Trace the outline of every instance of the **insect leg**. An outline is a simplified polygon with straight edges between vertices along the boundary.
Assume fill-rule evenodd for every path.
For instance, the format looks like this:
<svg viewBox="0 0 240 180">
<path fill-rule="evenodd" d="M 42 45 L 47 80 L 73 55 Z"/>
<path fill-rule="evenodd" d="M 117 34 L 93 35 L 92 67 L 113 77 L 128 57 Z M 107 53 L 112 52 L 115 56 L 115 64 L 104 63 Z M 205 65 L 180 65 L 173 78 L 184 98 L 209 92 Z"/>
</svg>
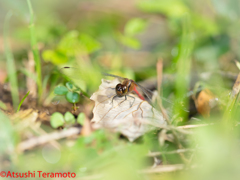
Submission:
<svg viewBox="0 0 240 180">
<path fill-rule="evenodd" d="M 130 107 L 132 107 L 132 105 L 133 105 L 135 101 L 135 97 L 129 95 L 125 95 L 125 100 L 123 100 L 123 101 L 119 103 L 119 105 L 125 101 L 127 100 L 127 96 L 133 98 L 133 102 L 132 102 Z M 114 97 L 115 97 L 115 96 L 114 95 Z"/>
<path fill-rule="evenodd" d="M 135 101 L 135 97 L 128 95 L 126 95 L 125 98 L 126 100 L 126 96 L 130 97 L 134 99 L 133 102 L 132 102 L 130 107 L 132 107 L 132 105 L 133 105 Z"/>
<path fill-rule="evenodd" d="M 117 95 L 116 95 L 112 98 L 112 102 L 110 103 L 112 103 L 112 107 L 110 108 L 113 108 L 113 101 L 116 97 L 120 97 Z M 121 103 L 120 102 L 120 104 L 121 104 Z"/>
<path fill-rule="evenodd" d="M 125 95 L 125 100 L 121 101 L 119 104 L 119 105 L 128 99 L 127 98 L 126 96 L 128 95 Z"/>
<path fill-rule="evenodd" d="M 118 97 L 118 95 L 115 95 L 112 99 L 112 104 L 113 106 L 113 102 L 114 98 Z"/>
</svg>

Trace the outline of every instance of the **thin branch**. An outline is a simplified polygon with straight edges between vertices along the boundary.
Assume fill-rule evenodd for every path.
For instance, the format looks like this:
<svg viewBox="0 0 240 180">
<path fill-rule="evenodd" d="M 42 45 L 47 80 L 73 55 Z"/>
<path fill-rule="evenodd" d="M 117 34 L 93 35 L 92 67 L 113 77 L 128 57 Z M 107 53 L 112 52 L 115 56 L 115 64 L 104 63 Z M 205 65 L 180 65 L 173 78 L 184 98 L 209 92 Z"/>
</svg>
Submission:
<svg viewBox="0 0 240 180">
<path fill-rule="evenodd" d="M 26 83 L 28 91 L 30 91 L 30 95 L 34 98 L 38 97 L 37 96 L 37 86 L 36 82 L 33 78 L 32 76 L 26 76 L 27 83 L 26 81 Z M 28 60 L 26 64 L 26 68 L 31 75 L 35 75 L 36 74 L 35 71 L 35 63 L 32 51 L 29 51 L 28 54 Z"/>
<path fill-rule="evenodd" d="M 162 165 L 158 166 L 155 168 L 151 168 L 145 169 L 140 171 L 139 173 L 143 174 L 158 173 L 171 172 L 185 169 L 186 166 L 183 164 L 176 164 L 172 165 Z M 189 168 L 194 168 L 197 166 L 195 165 L 194 165 Z"/>
<path fill-rule="evenodd" d="M 81 129 L 76 127 L 73 127 L 66 130 L 59 131 L 44 135 L 37 137 L 32 138 L 22 142 L 17 146 L 17 150 L 20 152 L 22 152 L 29 149 L 33 148 L 39 145 L 42 145 L 51 141 L 60 139 L 69 137 L 75 135 L 79 134 Z"/>
<path fill-rule="evenodd" d="M 162 102 L 160 96 L 161 89 L 160 91 L 162 80 L 162 74 L 163 64 L 162 59 L 159 59 L 158 63 L 157 64 L 157 71 L 158 77 L 157 75 L 158 82 L 157 80 L 158 84 L 158 91 L 159 95 L 157 99 L 158 104 L 163 115 L 163 116 L 166 120 L 168 125 L 171 125 L 171 122 L 166 112 L 166 111 L 162 105 Z M 182 149 L 183 147 L 179 139 L 176 131 L 174 130 L 176 129 L 172 129 L 172 133 L 174 137 L 174 139 L 179 149 Z M 180 156 L 182 160 L 186 163 L 190 162 L 188 160 L 183 153 L 179 153 Z"/>
<path fill-rule="evenodd" d="M 167 152 L 152 152 L 148 153 L 148 155 L 146 156 L 152 157 L 159 156 L 165 154 L 177 154 L 181 153 L 190 152 L 196 151 L 196 149 L 180 149 L 176 150 Z"/>
<path fill-rule="evenodd" d="M 158 73 L 157 79 L 158 89 L 157 87 L 158 93 L 160 96 L 161 94 L 161 88 L 162 80 L 162 76 L 163 72 L 162 74 L 163 68 L 163 60 L 160 58 L 157 63 L 157 75 Z"/>
<path fill-rule="evenodd" d="M 189 129 L 203 127 L 207 126 L 214 125 L 214 123 L 209 123 L 211 124 L 203 124 L 193 125 L 189 125 L 179 126 L 176 128 L 181 129 Z"/>
</svg>

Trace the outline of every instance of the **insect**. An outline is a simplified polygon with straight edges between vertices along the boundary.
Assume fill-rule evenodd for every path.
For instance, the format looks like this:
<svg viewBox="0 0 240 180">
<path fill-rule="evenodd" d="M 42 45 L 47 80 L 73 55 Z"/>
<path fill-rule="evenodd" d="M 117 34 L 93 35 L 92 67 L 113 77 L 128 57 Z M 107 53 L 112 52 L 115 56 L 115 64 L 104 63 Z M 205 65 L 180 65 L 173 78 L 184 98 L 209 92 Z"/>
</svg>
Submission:
<svg viewBox="0 0 240 180">
<path fill-rule="evenodd" d="M 150 94 L 152 94 L 153 93 L 149 90 L 148 90 L 133 80 L 126 78 L 121 77 L 116 75 L 106 73 L 102 73 L 103 76 L 106 76 L 118 78 L 122 83 L 117 84 L 115 88 L 116 95 L 113 97 L 111 102 L 113 103 L 114 99 L 118 97 L 125 97 L 125 99 L 126 101 L 128 96 L 129 97 L 133 99 L 133 103 L 132 101 L 131 106 L 133 105 L 135 101 L 135 97 L 130 95 L 130 94 L 134 92 L 138 95 L 140 99 L 145 100 L 145 99 L 138 91 L 136 87 L 137 87 L 146 95 L 147 99 L 151 102 Z M 77 74 L 79 74 L 80 69 L 73 67 L 64 67 L 60 69 L 60 72 L 65 75 L 74 79 L 78 78 L 77 77 Z M 97 76 L 96 78 L 98 78 Z"/>
<path fill-rule="evenodd" d="M 133 103 L 132 101 L 131 106 L 133 105 L 135 101 L 135 97 L 131 96 L 130 93 L 134 92 L 138 95 L 140 99 L 145 100 L 145 98 L 140 94 L 136 88 L 137 87 L 139 87 L 143 93 L 147 96 L 148 100 L 151 101 L 151 99 L 148 94 L 153 92 L 149 91 L 151 90 L 148 90 L 139 84 L 137 83 L 133 80 L 126 78 L 121 77 L 116 75 L 105 73 L 101 73 L 105 76 L 108 76 L 118 78 L 120 80 L 122 80 L 122 83 L 117 84 L 115 88 L 116 95 L 112 98 L 112 102 L 113 104 L 113 100 L 118 97 L 125 97 L 125 99 L 126 101 L 128 96 L 129 97 L 133 98 Z"/>
</svg>

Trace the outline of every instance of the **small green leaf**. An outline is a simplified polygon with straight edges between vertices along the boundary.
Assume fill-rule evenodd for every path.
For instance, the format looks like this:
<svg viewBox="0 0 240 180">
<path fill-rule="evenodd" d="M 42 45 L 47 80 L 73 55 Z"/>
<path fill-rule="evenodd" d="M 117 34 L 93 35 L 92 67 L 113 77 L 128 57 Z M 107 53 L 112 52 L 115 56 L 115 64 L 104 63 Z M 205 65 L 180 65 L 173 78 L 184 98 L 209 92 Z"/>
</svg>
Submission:
<svg viewBox="0 0 240 180">
<path fill-rule="evenodd" d="M 57 128 L 64 125 L 64 119 L 62 114 L 58 112 L 56 112 L 52 114 L 50 121 L 50 123 L 53 128 Z"/>
<path fill-rule="evenodd" d="M 74 92 L 69 92 L 66 94 L 66 98 L 68 102 L 73 103 L 78 103 L 80 99 L 80 95 L 78 93 Z"/>
<path fill-rule="evenodd" d="M 67 82 L 66 85 L 66 87 L 70 90 L 74 89 L 73 88 L 73 84 L 71 82 Z"/>
<path fill-rule="evenodd" d="M 131 36 L 136 35 L 136 34 L 141 32 L 146 28 L 147 24 L 148 23 L 144 20 L 139 18 L 133 18 L 135 19 L 130 19 L 132 20 L 128 21 L 125 27 L 124 32 L 126 35 Z"/>
<path fill-rule="evenodd" d="M 77 122 L 81 125 L 84 125 L 85 115 L 82 111 L 78 116 L 77 118 Z"/>
<path fill-rule="evenodd" d="M 101 48 L 101 44 L 92 37 L 87 34 L 80 34 L 79 38 L 82 45 L 85 49 L 88 52 L 86 53 L 91 53 L 100 49 Z"/>
<path fill-rule="evenodd" d="M 45 50 L 43 53 L 43 59 L 47 62 L 49 61 L 56 65 L 62 64 L 67 62 L 68 60 L 68 58 L 65 53 L 60 50 L 54 50 L 56 51 L 50 50 Z"/>
<path fill-rule="evenodd" d="M 75 118 L 73 114 L 69 112 L 66 112 L 64 116 L 65 122 L 69 124 L 74 124 L 75 122 Z"/>
<path fill-rule="evenodd" d="M 67 94 L 68 90 L 65 86 L 57 86 L 56 88 L 55 86 L 54 93 L 58 95 L 63 95 Z"/>
<path fill-rule="evenodd" d="M 134 49 L 139 49 L 141 47 L 141 43 L 139 42 L 140 41 L 134 38 L 129 36 L 125 36 L 119 33 L 118 35 L 117 33 L 117 37 L 120 42 L 124 45 Z"/>
</svg>

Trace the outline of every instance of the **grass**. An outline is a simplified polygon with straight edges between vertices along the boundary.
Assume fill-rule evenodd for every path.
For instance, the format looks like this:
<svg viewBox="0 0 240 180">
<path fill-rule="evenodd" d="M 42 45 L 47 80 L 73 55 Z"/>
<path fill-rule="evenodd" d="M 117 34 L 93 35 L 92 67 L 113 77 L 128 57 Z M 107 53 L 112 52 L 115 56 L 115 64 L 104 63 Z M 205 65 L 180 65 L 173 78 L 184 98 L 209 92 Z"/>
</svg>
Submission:
<svg viewBox="0 0 240 180">
<path fill-rule="evenodd" d="M 181 103 L 177 102 L 174 110 L 175 114 L 179 114 L 183 121 L 186 121 L 187 117 L 187 112 L 183 110 L 182 106 L 187 108 L 187 100 L 186 98 L 184 99 L 185 94 L 187 94 L 190 80 L 191 57 L 191 56 L 193 45 L 193 43 L 191 38 L 190 23 L 190 19 L 188 15 L 184 15 L 186 16 L 182 19 L 183 32 L 179 46 L 179 52 L 177 60 L 177 64 L 176 71 L 177 69 L 175 86 L 176 92 L 175 90 L 177 100 L 182 99 Z"/>
<path fill-rule="evenodd" d="M 30 91 L 28 91 L 26 95 L 23 97 L 18 106 L 17 112 L 19 112 L 20 109 L 22 104 L 28 95 L 29 95 Z"/>
<path fill-rule="evenodd" d="M 4 44 L 5 54 L 7 61 L 7 73 L 8 71 L 9 80 L 11 87 L 11 93 L 13 104 L 14 110 L 17 110 L 18 105 L 19 101 L 18 84 L 16 72 L 16 70 L 13 53 L 12 53 L 8 39 L 9 26 L 9 22 L 13 12 L 9 11 L 6 16 L 5 18 L 4 25 L 4 33 L 3 31 L 4 37 Z"/>
<path fill-rule="evenodd" d="M 36 36 L 34 20 L 34 14 L 32 6 L 30 0 L 27 0 L 27 2 L 30 14 L 30 22 L 29 26 L 30 32 L 30 36 L 31 46 L 34 58 L 35 63 L 36 65 L 37 77 L 38 95 L 38 103 L 41 103 L 42 92 L 42 79 L 41 66 L 41 62 L 38 47 Z"/>
</svg>

